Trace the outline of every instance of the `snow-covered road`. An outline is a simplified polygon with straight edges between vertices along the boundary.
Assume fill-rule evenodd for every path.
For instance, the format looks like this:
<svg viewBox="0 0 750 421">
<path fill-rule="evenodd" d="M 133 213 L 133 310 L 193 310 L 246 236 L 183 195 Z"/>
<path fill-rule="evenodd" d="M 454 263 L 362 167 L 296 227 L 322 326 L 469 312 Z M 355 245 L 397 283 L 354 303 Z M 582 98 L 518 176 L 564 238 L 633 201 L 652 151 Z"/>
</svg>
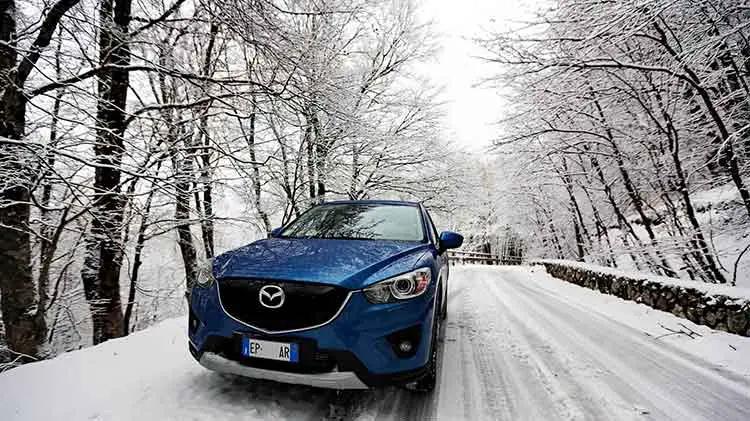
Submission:
<svg viewBox="0 0 750 421">
<path fill-rule="evenodd" d="M 201 369 L 186 352 L 183 320 L 172 320 L 135 335 L 41 363 L 29 365 L 0 375 L 0 420 L 144 420 L 325 419 L 337 415 L 347 419 L 376 420 L 430 419 L 453 420 L 657 419 L 692 420 L 750 420 L 750 339 L 695 326 L 668 314 L 561 282 L 529 268 L 465 266 L 453 268 L 439 387 L 433 395 L 419 395 L 395 388 L 338 394 L 331 391 L 284 385 L 217 374 Z M 679 329 L 679 322 L 703 335 L 692 340 L 685 335 L 659 336 L 669 332 L 659 325 Z"/>
<path fill-rule="evenodd" d="M 452 316 L 448 325 L 443 363 L 443 374 L 436 414 L 442 419 L 474 418 L 489 419 L 677 419 L 750 420 L 750 386 L 747 377 L 736 376 L 669 343 L 646 335 L 640 327 L 644 320 L 628 325 L 604 313 L 610 309 L 614 316 L 622 315 L 621 308 L 590 301 L 609 300 L 627 307 L 644 308 L 633 303 L 628 303 L 543 276 L 530 276 L 526 271 L 513 268 L 497 270 L 475 266 L 462 273 L 462 281 L 453 285 L 451 302 Z M 669 319 L 671 315 L 653 311 L 654 316 Z M 747 338 L 738 339 L 747 349 Z M 720 339 L 713 346 L 723 345 Z"/>
</svg>

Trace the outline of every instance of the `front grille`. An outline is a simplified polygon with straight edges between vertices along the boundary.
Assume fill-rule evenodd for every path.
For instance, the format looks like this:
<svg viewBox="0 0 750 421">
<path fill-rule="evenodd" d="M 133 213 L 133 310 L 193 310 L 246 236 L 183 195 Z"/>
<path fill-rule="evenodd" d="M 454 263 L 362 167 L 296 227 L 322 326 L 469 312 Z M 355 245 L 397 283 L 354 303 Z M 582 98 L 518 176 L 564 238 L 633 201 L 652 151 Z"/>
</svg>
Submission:
<svg viewBox="0 0 750 421">
<path fill-rule="evenodd" d="M 222 279 L 217 282 L 221 302 L 226 312 L 233 317 L 249 325 L 271 332 L 294 330 L 308 328 L 322 324 L 334 317 L 344 303 L 349 293 L 347 289 L 335 286 L 302 282 L 294 282 L 251 279 Z M 284 290 L 285 298 L 284 303 L 278 308 L 269 308 L 260 304 L 260 289 L 266 285 L 276 285 Z"/>
</svg>

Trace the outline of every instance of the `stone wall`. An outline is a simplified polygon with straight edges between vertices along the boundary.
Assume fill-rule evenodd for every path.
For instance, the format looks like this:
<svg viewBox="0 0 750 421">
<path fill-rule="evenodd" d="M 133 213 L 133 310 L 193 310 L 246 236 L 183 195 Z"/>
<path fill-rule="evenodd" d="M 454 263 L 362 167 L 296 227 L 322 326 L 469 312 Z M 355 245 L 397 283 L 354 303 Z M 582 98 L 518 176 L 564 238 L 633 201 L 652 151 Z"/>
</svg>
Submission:
<svg viewBox="0 0 750 421">
<path fill-rule="evenodd" d="M 531 263 L 543 265 L 548 273 L 556 278 L 628 300 L 639 302 L 656 309 L 668 312 L 698 324 L 740 335 L 750 337 L 750 301 L 746 298 L 738 298 L 727 295 L 713 293 L 682 285 L 677 285 L 648 278 L 615 273 L 607 268 L 599 270 L 572 262 L 568 264 L 556 261 L 537 261 Z"/>
</svg>

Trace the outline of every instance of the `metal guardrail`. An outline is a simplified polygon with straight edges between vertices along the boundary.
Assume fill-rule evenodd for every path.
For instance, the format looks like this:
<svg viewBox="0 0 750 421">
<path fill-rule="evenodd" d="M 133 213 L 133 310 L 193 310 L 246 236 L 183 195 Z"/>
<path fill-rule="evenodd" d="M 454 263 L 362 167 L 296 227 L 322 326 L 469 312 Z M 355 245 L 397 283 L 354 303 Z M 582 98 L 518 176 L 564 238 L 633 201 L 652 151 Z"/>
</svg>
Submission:
<svg viewBox="0 0 750 421">
<path fill-rule="evenodd" d="M 516 265 L 522 263 L 522 258 L 515 256 L 502 256 L 489 253 L 457 251 L 452 251 L 449 255 L 453 264 L 463 264 L 467 263 L 474 264 L 499 265 Z"/>
</svg>

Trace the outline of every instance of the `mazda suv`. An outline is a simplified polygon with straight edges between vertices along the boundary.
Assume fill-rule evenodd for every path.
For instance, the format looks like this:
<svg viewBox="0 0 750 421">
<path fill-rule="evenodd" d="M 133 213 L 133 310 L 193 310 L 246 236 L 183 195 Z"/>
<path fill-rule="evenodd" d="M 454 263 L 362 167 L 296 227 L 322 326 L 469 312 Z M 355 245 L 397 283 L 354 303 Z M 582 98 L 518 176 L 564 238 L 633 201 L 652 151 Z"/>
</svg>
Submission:
<svg viewBox="0 0 750 421">
<path fill-rule="evenodd" d="M 338 389 L 360 389 L 398 384 L 425 391 L 435 387 L 437 372 L 438 339 L 441 320 L 446 317 L 449 268 L 447 250 L 461 246 L 464 237 L 452 232 L 438 233 L 426 209 L 419 202 L 379 201 L 336 201 L 315 206 L 284 227 L 273 231 L 270 237 L 222 254 L 200 268 L 197 283 L 190 292 L 189 327 L 189 351 L 199 363 L 210 370 L 275 381 Z"/>
</svg>

